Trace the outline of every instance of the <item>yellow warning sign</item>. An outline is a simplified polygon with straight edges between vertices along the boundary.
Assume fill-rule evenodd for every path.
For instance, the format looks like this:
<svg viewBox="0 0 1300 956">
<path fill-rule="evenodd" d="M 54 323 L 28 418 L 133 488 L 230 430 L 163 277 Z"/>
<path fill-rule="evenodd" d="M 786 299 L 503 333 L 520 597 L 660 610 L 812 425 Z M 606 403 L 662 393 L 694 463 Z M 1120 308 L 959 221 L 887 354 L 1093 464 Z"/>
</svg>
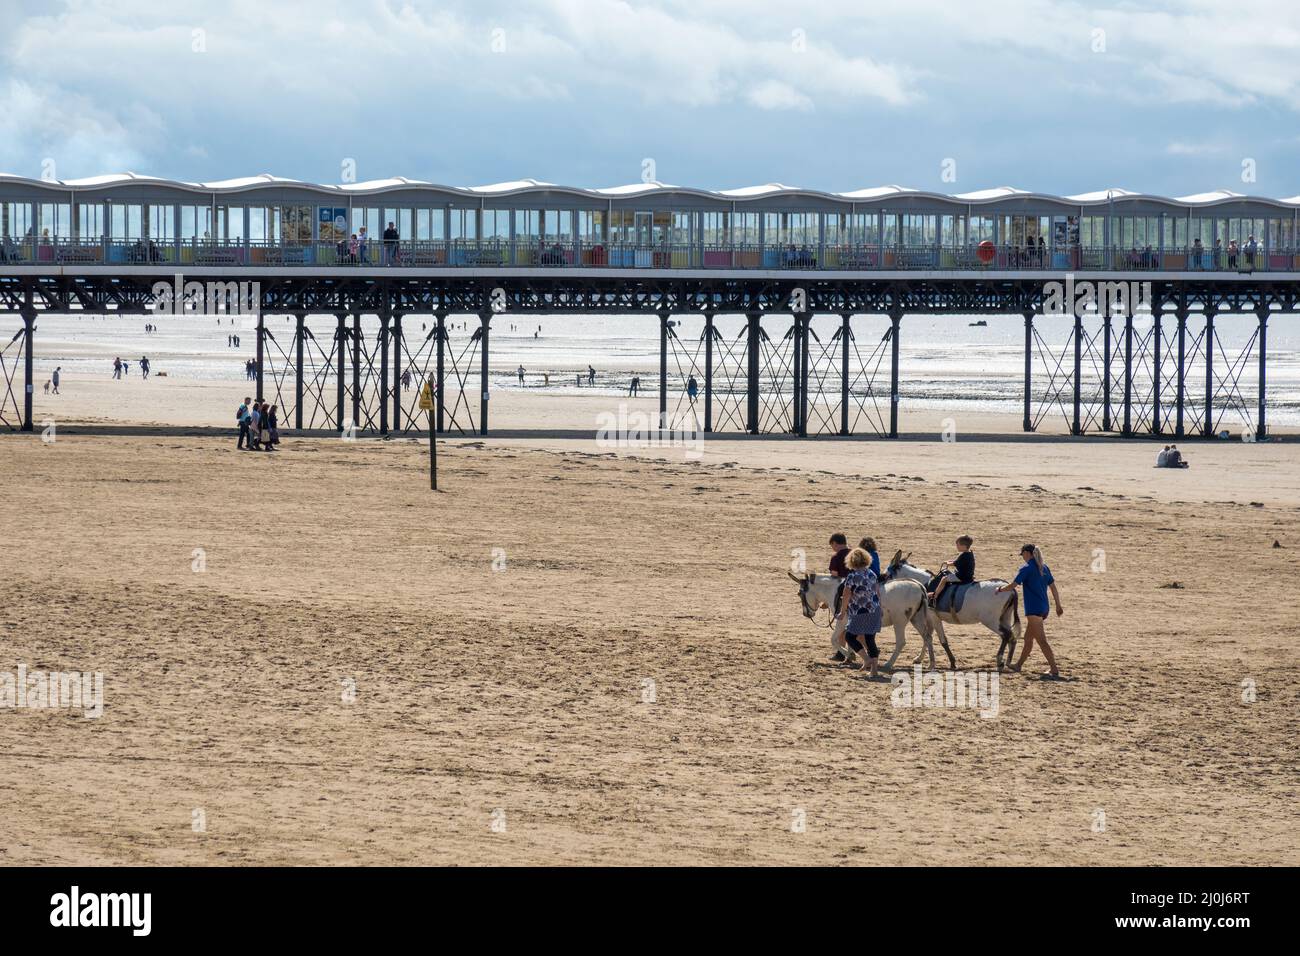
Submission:
<svg viewBox="0 0 1300 956">
<path fill-rule="evenodd" d="M 423 386 L 420 394 L 419 403 L 419 409 L 423 411 L 434 411 L 434 402 L 430 384 L 426 381 Z"/>
</svg>

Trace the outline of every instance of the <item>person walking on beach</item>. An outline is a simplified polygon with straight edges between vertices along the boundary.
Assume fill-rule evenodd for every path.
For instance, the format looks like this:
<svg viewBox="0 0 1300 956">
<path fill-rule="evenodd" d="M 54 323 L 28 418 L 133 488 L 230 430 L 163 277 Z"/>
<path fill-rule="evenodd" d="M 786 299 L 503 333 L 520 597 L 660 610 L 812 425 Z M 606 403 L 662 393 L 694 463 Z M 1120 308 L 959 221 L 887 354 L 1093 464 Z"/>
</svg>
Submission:
<svg viewBox="0 0 1300 956">
<path fill-rule="evenodd" d="M 518 382 L 520 386 L 524 386 L 525 375 L 525 371 L 524 366 L 520 365 L 517 370 Z"/>
<path fill-rule="evenodd" d="M 635 375 L 631 379 L 628 396 L 630 397 L 634 397 L 638 395 L 640 386 L 640 380 L 639 376 Z"/>
<path fill-rule="evenodd" d="M 52 374 L 51 382 L 52 384 L 53 394 L 58 395 L 59 391 L 61 367 L 56 367 Z"/>
<path fill-rule="evenodd" d="M 1012 582 L 997 588 L 998 592 L 1014 591 L 1017 586 L 1023 587 L 1023 603 L 1026 616 L 1025 642 L 1019 660 L 1009 668 L 1019 673 L 1029 656 L 1036 641 L 1040 643 L 1050 670 L 1041 677 L 1045 680 L 1062 680 L 1053 652 L 1046 639 L 1044 625 L 1049 612 L 1048 596 L 1049 592 L 1055 604 L 1057 617 L 1063 615 L 1063 608 L 1055 582 L 1050 570 L 1043 561 L 1041 552 L 1035 545 L 1026 543 L 1021 549 L 1020 556 L 1025 562 Z"/>
<path fill-rule="evenodd" d="M 264 402 L 261 407 L 262 428 L 261 437 L 263 450 L 269 452 L 274 450 L 274 446 L 278 441 L 278 432 L 275 411 L 274 407 Z"/>
<path fill-rule="evenodd" d="M 251 449 L 250 427 L 251 423 L 251 397 L 245 397 L 237 411 L 237 422 L 239 429 L 239 435 L 237 443 L 237 449 Z"/>
<path fill-rule="evenodd" d="M 113 365 L 114 372 L 112 377 L 116 380 L 122 378 L 122 372 L 123 364 L 120 357 L 115 357 Z"/>
<path fill-rule="evenodd" d="M 143 378 L 147 381 L 150 371 L 150 364 L 147 356 L 142 356 L 139 363 L 141 368 Z"/>
<path fill-rule="evenodd" d="M 587 371 L 588 383 L 590 385 L 594 385 L 595 381 L 595 377 L 596 373 L 594 367 L 589 365 L 588 372 Z"/>
<path fill-rule="evenodd" d="M 688 398 L 691 404 L 695 403 L 698 393 L 698 383 L 694 376 L 690 376 L 687 385 L 687 390 Z"/>
<path fill-rule="evenodd" d="M 870 668 L 869 678 L 875 680 L 878 671 L 879 650 L 875 639 L 883 622 L 878 576 L 870 569 L 870 557 L 864 549 L 856 548 L 849 555 L 847 561 L 849 571 L 838 599 L 837 619 L 845 618 L 845 640 L 849 647 L 861 656 L 866 644 L 863 669 Z"/>
<path fill-rule="evenodd" d="M 836 532 L 829 537 L 829 549 L 831 553 L 828 569 L 831 576 L 842 580 L 846 578 L 849 572 L 847 560 L 851 552 L 847 544 L 847 536 L 841 532 Z M 831 656 L 830 661 L 840 663 L 845 662 L 847 659 L 841 651 L 837 650 Z M 836 601 L 838 604 L 839 590 L 837 590 Z"/>
</svg>

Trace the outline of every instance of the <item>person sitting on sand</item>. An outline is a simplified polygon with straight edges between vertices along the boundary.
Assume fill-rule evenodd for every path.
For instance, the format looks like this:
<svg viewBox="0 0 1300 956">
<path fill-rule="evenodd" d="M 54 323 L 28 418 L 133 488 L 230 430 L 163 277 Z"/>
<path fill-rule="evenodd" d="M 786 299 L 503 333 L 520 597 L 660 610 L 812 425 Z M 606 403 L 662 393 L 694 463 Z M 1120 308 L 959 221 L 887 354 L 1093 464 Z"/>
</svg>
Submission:
<svg viewBox="0 0 1300 956">
<path fill-rule="evenodd" d="M 940 596 L 950 583 L 969 584 L 975 580 L 975 557 L 972 550 L 973 540 L 969 535 L 962 535 L 956 539 L 955 543 L 959 553 L 948 563 L 952 568 L 947 574 L 943 575 L 936 588 L 929 596 L 931 606 L 936 606 Z"/>
<path fill-rule="evenodd" d="M 862 657 L 866 644 L 864 669 L 869 667 L 871 680 L 877 677 L 879 650 L 875 639 L 882 624 L 882 611 L 878 578 L 870 567 L 870 556 L 863 548 L 852 550 L 847 560 L 849 572 L 837 602 L 836 619 L 845 619 L 845 642 Z"/>
<path fill-rule="evenodd" d="M 1036 640 L 1040 643 L 1049 666 L 1049 671 L 1041 676 L 1046 680 L 1061 680 L 1058 667 L 1052 650 L 1046 639 L 1044 625 L 1049 612 L 1048 597 L 1049 590 L 1055 603 L 1057 616 L 1063 615 L 1063 609 L 1054 579 L 1049 568 L 1044 564 L 1040 550 L 1034 544 L 1025 544 L 1019 554 L 1025 562 L 1011 583 L 1005 584 L 998 588 L 998 592 L 1014 591 L 1018 585 L 1023 587 L 1023 604 L 1026 616 L 1025 642 L 1019 660 L 1013 665 L 1009 665 L 1010 670 L 1019 672 L 1026 661 Z"/>
<path fill-rule="evenodd" d="M 1162 451 L 1159 452 L 1157 456 L 1156 467 L 1159 468 L 1169 467 L 1169 459 L 1170 447 L 1169 445 L 1165 445 Z"/>
<path fill-rule="evenodd" d="M 1169 446 L 1169 455 L 1167 461 L 1167 467 L 1176 468 L 1188 468 L 1189 464 L 1183 460 L 1182 456 L 1176 445 Z"/>
</svg>

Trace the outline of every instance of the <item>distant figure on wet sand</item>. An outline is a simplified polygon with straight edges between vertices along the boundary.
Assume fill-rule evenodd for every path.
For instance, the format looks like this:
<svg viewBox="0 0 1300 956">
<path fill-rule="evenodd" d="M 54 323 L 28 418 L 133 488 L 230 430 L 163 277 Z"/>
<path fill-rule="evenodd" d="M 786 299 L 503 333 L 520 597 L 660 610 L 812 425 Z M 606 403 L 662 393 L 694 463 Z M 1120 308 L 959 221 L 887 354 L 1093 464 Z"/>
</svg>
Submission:
<svg viewBox="0 0 1300 956">
<path fill-rule="evenodd" d="M 524 366 L 520 365 L 517 370 L 517 376 L 519 385 L 522 386 L 524 385 L 525 377 L 525 371 Z"/>
<path fill-rule="evenodd" d="M 61 367 L 56 367 L 52 374 L 51 382 L 52 386 L 53 394 L 59 394 L 60 379 Z"/>
<path fill-rule="evenodd" d="M 640 380 L 639 376 L 634 375 L 631 380 L 628 395 L 632 397 L 638 394 L 640 386 Z"/>
</svg>

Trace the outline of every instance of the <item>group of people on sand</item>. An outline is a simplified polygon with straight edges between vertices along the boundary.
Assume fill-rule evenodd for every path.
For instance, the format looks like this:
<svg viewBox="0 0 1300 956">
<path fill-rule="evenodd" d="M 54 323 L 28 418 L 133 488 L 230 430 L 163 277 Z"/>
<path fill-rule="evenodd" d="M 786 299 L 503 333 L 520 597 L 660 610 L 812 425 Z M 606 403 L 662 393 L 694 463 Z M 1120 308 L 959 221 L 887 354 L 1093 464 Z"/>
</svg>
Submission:
<svg viewBox="0 0 1300 956">
<path fill-rule="evenodd" d="M 277 417 L 277 407 L 260 400 L 254 402 L 251 397 L 245 397 L 237 412 L 237 422 L 239 430 L 237 449 L 250 450 L 273 451 L 280 442 Z"/>
<path fill-rule="evenodd" d="M 877 545 L 872 537 L 863 537 L 857 548 L 849 549 L 845 533 L 838 532 L 830 536 L 830 575 L 843 580 L 833 611 L 836 623 L 844 621 L 845 643 L 865 660 L 862 667 L 870 670 L 870 678 L 876 678 L 880 656 L 876 638 L 882 626 L 881 586 L 887 581 L 888 572 L 882 575 Z M 1041 676 L 1046 680 L 1061 680 L 1058 666 L 1045 634 L 1045 622 L 1050 612 L 1049 593 L 1058 616 L 1064 613 L 1055 580 L 1038 547 L 1027 542 L 1020 550 L 1022 565 L 1012 581 L 1003 583 L 996 589 L 1000 593 L 1022 589 L 1026 627 L 1023 647 L 1018 661 L 1010 666 L 1011 671 L 1020 671 L 1037 642 L 1041 647 L 1050 669 Z M 962 534 L 955 543 L 959 553 L 949 562 L 950 570 L 941 576 L 934 590 L 926 594 L 932 608 L 946 586 L 975 582 L 975 557 L 972 537 Z M 849 663 L 844 655 L 838 652 L 831 659 L 836 662 Z"/>
<path fill-rule="evenodd" d="M 113 365 L 113 379 L 121 379 L 129 375 L 129 371 L 130 365 L 129 361 L 124 361 L 119 357 L 115 357 Z M 144 379 L 148 379 L 151 367 L 150 362 L 147 356 L 140 356 L 139 363 L 141 373 Z"/>
<path fill-rule="evenodd" d="M 1156 467 L 1161 468 L 1189 468 L 1189 463 L 1184 460 L 1176 445 L 1166 445 L 1157 455 Z"/>
</svg>

